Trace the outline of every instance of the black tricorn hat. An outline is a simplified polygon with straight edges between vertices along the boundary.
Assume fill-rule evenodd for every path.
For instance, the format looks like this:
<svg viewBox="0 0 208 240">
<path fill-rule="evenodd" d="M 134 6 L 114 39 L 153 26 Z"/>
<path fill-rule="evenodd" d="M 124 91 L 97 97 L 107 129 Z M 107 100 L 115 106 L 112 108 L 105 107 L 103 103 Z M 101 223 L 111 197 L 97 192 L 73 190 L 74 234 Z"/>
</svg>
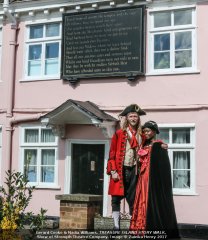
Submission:
<svg viewBox="0 0 208 240">
<path fill-rule="evenodd" d="M 149 128 L 154 131 L 158 134 L 160 133 L 159 130 L 157 123 L 153 121 L 147 121 L 149 122 L 145 122 L 145 123 L 142 127 L 142 129 L 147 128 Z"/>
<path fill-rule="evenodd" d="M 146 112 L 140 108 L 137 104 L 132 104 L 128 106 L 118 115 L 121 116 L 126 116 L 128 113 L 135 112 L 140 116 L 142 115 L 146 115 Z"/>
</svg>

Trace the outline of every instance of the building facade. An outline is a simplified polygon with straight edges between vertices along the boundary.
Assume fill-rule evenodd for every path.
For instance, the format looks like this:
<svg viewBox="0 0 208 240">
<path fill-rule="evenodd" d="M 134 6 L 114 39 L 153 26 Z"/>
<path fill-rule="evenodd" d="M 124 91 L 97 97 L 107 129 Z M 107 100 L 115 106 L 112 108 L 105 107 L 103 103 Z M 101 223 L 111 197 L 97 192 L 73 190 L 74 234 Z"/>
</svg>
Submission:
<svg viewBox="0 0 208 240">
<path fill-rule="evenodd" d="M 1 56 L 0 79 L 0 184 L 4 184 L 5 171 L 9 169 L 23 172 L 27 170 L 30 182 L 36 189 L 31 205 L 32 210 L 36 212 L 42 207 L 48 209 L 47 215 L 59 216 L 59 203 L 54 197 L 59 194 L 71 194 L 82 193 L 103 195 L 103 216 L 111 216 L 110 198 L 108 194 L 108 177 L 105 172 L 109 149 L 111 136 L 118 124 L 118 115 L 124 107 L 132 103 L 137 103 L 147 112 L 147 116 L 142 116 L 141 121 L 152 120 L 156 121 L 159 125 L 161 133 L 159 137 L 168 143 L 172 172 L 174 198 L 178 222 L 183 223 L 208 224 L 206 209 L 208 196 L 207 174 L 208 164 L 206 158 L 207 154 L 206 133 L 208 133 L 208 113 L 207 82 L 208 70 L 206 58 L 208 35 L 208 1 L 190 0 L 115 1 L 70 1 L 62 0 L 58 1 L 50 0 L 26 1 L 1 1 L 0 14 L 0 52 Z M 144 54 L 142 55 L 143 73 L 133 81 L 125 76 L 119 76 L 112 74 L 82 78 L 74 84 L 70 79 L 63 79 L 63 34 L 63 14 L 79 16 L 83 15 L 128 8 L 133 9 L 144 6 L 143 27 L 143 38 Z M 121 45 L 119 51 L 122 52 Z"/>
</svg>

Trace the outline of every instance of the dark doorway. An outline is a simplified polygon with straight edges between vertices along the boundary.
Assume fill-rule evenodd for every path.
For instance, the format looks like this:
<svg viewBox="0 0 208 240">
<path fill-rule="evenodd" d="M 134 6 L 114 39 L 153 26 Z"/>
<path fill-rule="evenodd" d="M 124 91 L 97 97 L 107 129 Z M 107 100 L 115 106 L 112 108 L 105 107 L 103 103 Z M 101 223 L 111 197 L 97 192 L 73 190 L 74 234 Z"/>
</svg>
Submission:
<svg viewBox="0 0 208 240">
<path fill-rule="evenodd" d="M 104 165 L 104 156 L 105 144 L 72 144 L 72 194 L 77 193 L 103 195 Z"/>
</svg>

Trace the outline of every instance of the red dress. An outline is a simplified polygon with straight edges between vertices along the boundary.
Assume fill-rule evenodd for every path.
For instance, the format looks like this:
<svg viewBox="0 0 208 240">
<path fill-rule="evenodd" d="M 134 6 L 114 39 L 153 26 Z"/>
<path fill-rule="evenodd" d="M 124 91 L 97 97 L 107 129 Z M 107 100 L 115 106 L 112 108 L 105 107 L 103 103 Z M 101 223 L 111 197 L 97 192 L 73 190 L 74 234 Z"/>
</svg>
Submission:
<svg viewBox="0 0 208 240">
<path fill-rule="evenodd" d="M 134 208 L 132 217 L 130 225 L 130 230 L 136 231 L 139 230 L 145 230 L 146 224 L 146 218 L 147 206 L 148 196 L 149 176 L 150 162 L 150 158 L 151 146 L 146 146 L 141 149 L 138 152 L 140 164 L 140 173 L 137 185 L 137 187 L 134 204 Z"/>
</svg>

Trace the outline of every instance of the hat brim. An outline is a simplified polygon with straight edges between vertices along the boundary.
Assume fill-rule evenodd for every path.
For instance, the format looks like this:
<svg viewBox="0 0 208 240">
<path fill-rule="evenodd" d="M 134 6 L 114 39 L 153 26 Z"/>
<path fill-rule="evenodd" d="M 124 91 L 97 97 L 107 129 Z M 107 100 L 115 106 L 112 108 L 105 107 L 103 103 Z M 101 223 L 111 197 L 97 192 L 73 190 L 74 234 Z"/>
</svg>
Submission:
<svg viewBox="0 0 208 240">
<path fill-rule="evenodd" d="M 159 132 L 160 134 L 159 129 L 157 129 L 152 126 L 147 125 L 145 126 L 146 125 L 142 126 L 142 130 L 146 128 L 148 128 L 156 132 L 156 134 L 159 134 Z"/>
<path fill-rule="evenodd" d="M 146 112 L 144 110 L 140 109 L 138 110 L 140 111 L 128 111 L 128 109 L 126 109 L 120 113 L 119 116 L 125 116 L 132 112 L 134 112 L 138 114 L 139 116 L 146 115 Z"/>
</svg>

